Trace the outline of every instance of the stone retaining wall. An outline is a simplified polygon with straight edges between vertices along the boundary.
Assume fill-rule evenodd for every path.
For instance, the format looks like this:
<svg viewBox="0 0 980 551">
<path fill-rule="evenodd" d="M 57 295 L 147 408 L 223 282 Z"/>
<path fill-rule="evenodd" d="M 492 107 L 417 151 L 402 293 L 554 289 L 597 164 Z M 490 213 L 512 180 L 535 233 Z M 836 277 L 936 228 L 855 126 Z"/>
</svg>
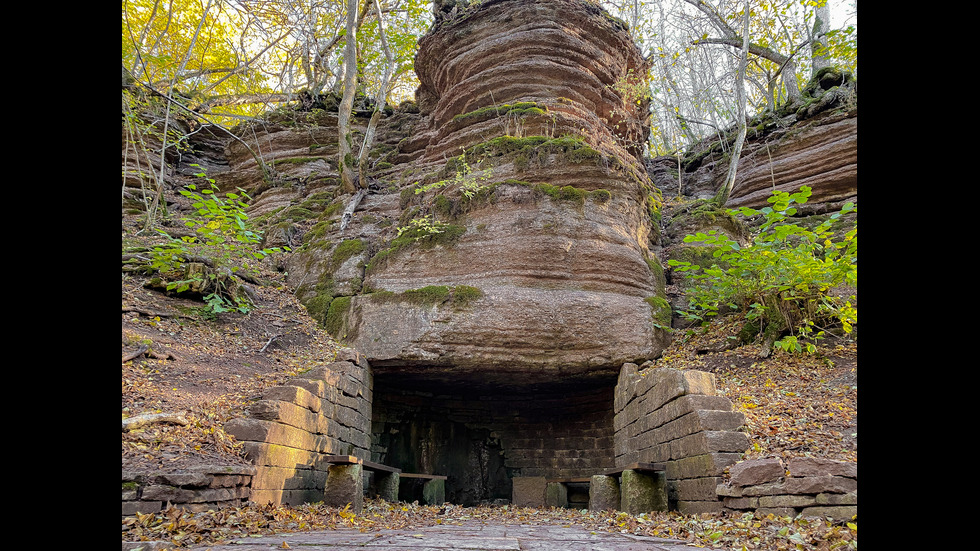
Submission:
<svg viewBox="0 0 980 551">
<path fill-rule="evenodd" d="M 641 370 L 636 364 L 628 363 L 622 367 L 615 393 L 614 416 L 616 466 L 621 467 L 636 462 L 666 463 L 669 508 L 685 514 L 722 511 L 723 507 L 716 490 L 725 469 L 739 460 L 749 445 L 747 434 L 737 431 L 744 424 L 744 414 L 733 412 L 730 400 L 716 394 L 714 374 L 696 371 L 665 368 L 649 368 Z"/>
<path fill-rule="evenodd" d="M 828 517 L 843 521 L 851 519 L 857 512 L 857 463 L 803 457 L 789 459 L 784 463 L 779 457 L 740 462 L 730 468 L 731 479 L 717 487 L 717 494 L 723 497 L 724 507 L 736 511 L 753 511 L 758 515 L 795 516 L 800 513 L 805 516 Z"/>
<path fill-rule="evenodd" d="M 244 505 L 249 499 L 250 494 L 249 487 L 257 469 L 250 466 L 205 466 L 190 469 L 185 473 L 159 474 L 122 471 L 122 515 L 127 516 L 139 513 L 156 513 L 162 511 L 169 504 L 194 512 L 227 507 L 236 507 Z"/>
<path fill-rule="evenodd" d="M 372 378 L 369 364 L 352 349 L 342 349 L 333 363 L 313 369 L 281 386 L 270 389 L 249 408 L 250 417 L 234 419 L 225 424 L 225 430 L 244 443 L 247 457 L 256 467 L 257 471 L 252 483 L 251 501 L 261 504 L 267 503 L 296 505 L 301 503 L 322 501 L 329 467 L 323 460 L 328 455 L 350 455 L 370 460 L 371 428 Z"/>
</svg>

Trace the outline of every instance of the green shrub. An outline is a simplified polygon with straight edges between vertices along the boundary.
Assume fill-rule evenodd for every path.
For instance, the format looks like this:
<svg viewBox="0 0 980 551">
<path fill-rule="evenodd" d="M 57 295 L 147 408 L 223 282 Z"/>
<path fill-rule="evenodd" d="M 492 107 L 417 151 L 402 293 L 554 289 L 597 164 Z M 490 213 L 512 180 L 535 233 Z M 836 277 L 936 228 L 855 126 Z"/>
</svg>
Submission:
<svg viewBox="0 0 980 551">
<path fill-rule="evenodd" d="M 219 188 L 203 172 L 196 175 L 209 182 L 209 187 L 199 191 L 194 183 L 179 192 L 192 201 L 196 213 L 182 219 L 186 227 L 192 230 L 194 235 L 175 239 L 161 229 L 156 230 L 168 239 L 167 243 L 155 247 L 151 253 L 150 268 L 163 274 L 179 274 L 180 279 L 166 283 L 166 290 L 178 293 L 189 291 L 200 293 L 210 313 L 216 314 L 231 311 L 248 312 L 253 306 L 231 277 L 237 273 L 258 273 L 251 263 L 272 254 L 289 250 L 288 246 L 259 249 L 254 246 L 261 242 L 261 233 L 252 229 L 245 211 L 248 195 L 239 188 L 240 194 L 231 192 L 220 198 L 215 192 Z M 210 269 L 202 270 L 200 261 L 192 263 L 192 259 L 203 259 Z"/>
<path fill-rule="evenodd" d="M 854 296 L 834 296 L 830 290 L 840 287 L 857 289 L 857 224 L 842 235 L 835 235 L 830 226 L 843 215 L 857 210 L 851 202 L 812 230 L 790 222 L 788 218 L 797 212 L 791 205 L 806 203 L 812 190 L 804 185 L 798 193 L 775 192 L 768 200 L 772 206 L 758 210 L 745 207 L 728 210 L 731 215 L 764 216 L 764 221 L 750 243 L 744 247 L 727 236 L 714 231 L 686 236 L 684 242 L 697 242 L 714 247 L 713 262 L 668 261 L 675 271 L 685 273 L 694 284 L 689 291 L 690 307 L 684 315 L 691 319 L 702 319 L 719 314 L 720 308 L 727 307 L 741 312 L 766 335 L 765 355 L 769 344 L 791 352 L 815 351 L 814 341 L 823 337 L 826 329 L 834 323 L 850 334 L 857 315 Z"/>
</svg>

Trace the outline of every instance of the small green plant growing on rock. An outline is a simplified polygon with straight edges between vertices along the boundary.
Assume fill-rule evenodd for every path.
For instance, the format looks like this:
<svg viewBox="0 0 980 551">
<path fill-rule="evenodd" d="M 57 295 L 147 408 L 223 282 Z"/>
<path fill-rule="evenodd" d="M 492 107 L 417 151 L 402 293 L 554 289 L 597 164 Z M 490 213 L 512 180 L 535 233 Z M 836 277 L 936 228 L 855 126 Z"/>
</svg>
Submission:
<svg viewBox="0 0 980 551">
<path fill-rule="evenodd" d="M 245 209 L 248 196 L 242 189 L 239 193 L 228 192 L 222 198 L 215 193 L 218 189 L 213 180 L 201 172 L 196 175 L 207 180 L 209 185 L 199 191 L 195 184 L 189 185 L 179 192 L 193 202 L 194 215 L 183 218 L 184 224 L 194 234 L 177 239 L 160 229 L 156 230 L 168 240 L 152 249 L 149 269 L 164 274 L 178 274 L 179 279 L 166 283 L 166 290 L 178 293 L 189 291 L 200 293 L 211 314 L 233 311 L 246 312 L 251 309 L 251 302 L 240 290 L 232 276 L 239 274 L 253 274 L 256 270 L 250 263 L 279 252 L 288 251 L 288 247 L 275 247 L 259 249 L 254 246 L 261 242 L 261 235 L 251 229 Z"/>
<path fill-rule="evenodd" d="M 437 189 L 449 186 L 456 186 L 467 199 L 471 199 L 486 188 L 485 184 L 492 176 L 492 170 L 488 169 L 475 173 L 467 162 L 464 154 L 459 156 L 455 160 L 457 168 L 455 174 L 452 178 L 421 186 L 415 185 L 414 192 L 416 195 L 424 193 L 433 189 Z"/>
<path fill-rule="evenodd" d="M 443 233 L 450 225 L 434 219 L 431 215 L 425 215 L 420 217 L 411 219 L 406 226 L 399 226 L 397 236 L 400 238 L 404 236 L 417 242 L 422 239 L 432 235 Z"/>
<path fill-rule="evenodd" d="M 857 224 L 842 236 L 835 235 L 830 228 L 842 215 L 856 211 L 856 206 L 849 203 L 813 229 L 790 223 L 789 218 L 797 212 L 793 205 L 806 203 L 812 190 L 805 186 L 797 193 L 775 192 L 768 200 L 772 206 L 757 210 L 745 207 L 728 210 L 731 215 L 762 216 L 765 220 L 750 243 L 744 246 L 727 236 L 714 231 L 686 236 L 684 242 L 698 242 L 714 248 L 711 264 L 674 260 L 667 261 L 676 271 L 686 274 L 694 283 L 689 295 L 690 307 L 684 315 L 690 319 L 700 320 L 717 315 L 723 307 L 742 312 L 755 332 L 764 334 L 763 356 L 768 356 L 773 347 L 790 352 L 815 352 L 814 342 L 824 337 L 826 328 L 833 324 L 850 334 L 857 315 L 854 295 L 835 293 L 835 289 L 857 289 Z"/>
</svg>

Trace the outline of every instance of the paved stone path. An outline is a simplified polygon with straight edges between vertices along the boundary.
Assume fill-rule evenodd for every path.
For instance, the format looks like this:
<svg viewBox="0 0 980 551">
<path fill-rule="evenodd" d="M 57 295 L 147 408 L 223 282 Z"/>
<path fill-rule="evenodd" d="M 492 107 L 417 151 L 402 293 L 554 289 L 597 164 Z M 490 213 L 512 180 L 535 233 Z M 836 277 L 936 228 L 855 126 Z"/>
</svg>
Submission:
<svg viewBox="0 0 980 551">
<path fill-rule="evenodd" d="M 242 539 L 215 546 L 201 546 L 190 548 L 197 551 L 263 551 L 277 549 L 297 549 L 303 551 L 439 551 L 451 550 L 474 551 L 690 551 L 698 548 L 680 541 L 618 533 L 594 532 L 578 527 L 564 527 L 553 525 L 516 525 L 488 524 L 472 521 L 461 525 L 443 525 L 407 530 L 390 530 L 362 533 L 353 529 L 292 533 Z"/>
</svg>

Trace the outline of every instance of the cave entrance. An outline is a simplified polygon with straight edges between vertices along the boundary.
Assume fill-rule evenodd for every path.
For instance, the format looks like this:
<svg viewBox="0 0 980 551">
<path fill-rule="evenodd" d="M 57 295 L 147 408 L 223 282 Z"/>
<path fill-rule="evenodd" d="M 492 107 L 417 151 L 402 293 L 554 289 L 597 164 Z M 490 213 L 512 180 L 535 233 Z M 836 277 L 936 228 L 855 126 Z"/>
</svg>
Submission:
<svg viewBox="0 0 980 551">
<path fill-rule="evenodd" d="M 616 375 L 610 373 L 557 382 L 543 381 L 514 384 L 489 383 L 477 377 L 454 376 L 453 380 L 416 373 L 376 368 L 374 374 L 372 425 L 372 459 L 407 472 L 446 475 L 446 501 L 465 506 L 511 502 L 515 477 L 583 477 L 614 466 L 613 425 L 613 399 Z M 418 499 L 418 489 L 406 480 L 398 499 L 405 501 Z"/>
</svg>

